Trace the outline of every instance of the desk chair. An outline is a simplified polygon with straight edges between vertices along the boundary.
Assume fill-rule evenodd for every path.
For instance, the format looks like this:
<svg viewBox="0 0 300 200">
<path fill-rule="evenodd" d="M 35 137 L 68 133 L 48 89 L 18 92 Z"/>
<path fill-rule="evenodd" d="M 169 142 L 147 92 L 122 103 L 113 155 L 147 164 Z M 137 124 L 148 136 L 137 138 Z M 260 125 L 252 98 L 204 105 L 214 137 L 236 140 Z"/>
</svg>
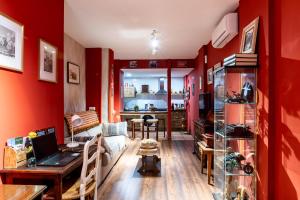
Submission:
<svg viewBox="0 0 300 200">
<path fill-rule="evenodd" d="M 101 165 L 100 155 L 101 145 L 101 137 L 97 138 L 97 136 L 96 135 L 93 139 L 85 143 L 84 147 L 83 160 L 83 164 L 81 172 L 81 177 L 68 189 L 63 193 L 62 198 L 64 200 L 69 200 L 78 199 L 83 200 L 88 199 L 92 199 L 96 200 L 97 198 L 97 182 L 99 174 L 98 173 L 98 167 L 102 166 Z M 89 151 L 91 146 L 97 143 L 98 141 L 96 153 L 93 153 L 89 158 Z M 93 198 L 90 197 L 93 196 Z"/>
</svg>

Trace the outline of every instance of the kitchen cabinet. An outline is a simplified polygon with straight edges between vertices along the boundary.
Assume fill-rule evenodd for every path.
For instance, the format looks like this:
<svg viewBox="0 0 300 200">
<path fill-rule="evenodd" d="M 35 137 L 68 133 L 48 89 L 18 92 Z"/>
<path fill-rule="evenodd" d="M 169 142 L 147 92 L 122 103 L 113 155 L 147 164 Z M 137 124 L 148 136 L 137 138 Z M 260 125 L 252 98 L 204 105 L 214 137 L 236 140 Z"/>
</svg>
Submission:
<svg viewBox="0 0 300 200">
<path fill-rule="evenodd" d="M 173 112 L 172 110 L 171 117 L 171 123 L 172 131 L 186 131 L 186 110 L 174 110 Z"/>
</svg>

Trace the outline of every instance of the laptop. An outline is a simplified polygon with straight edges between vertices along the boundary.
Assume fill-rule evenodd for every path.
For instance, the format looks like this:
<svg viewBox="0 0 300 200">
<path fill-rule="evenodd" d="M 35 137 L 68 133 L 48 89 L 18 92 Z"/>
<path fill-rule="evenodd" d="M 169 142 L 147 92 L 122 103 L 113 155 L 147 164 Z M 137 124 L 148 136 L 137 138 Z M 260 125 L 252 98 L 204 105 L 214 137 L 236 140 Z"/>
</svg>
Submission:
<svg viewBox="0 0 300 200">
<path fill-rule="evenodd" d="M 65 152 L 60 152 L 58 148 L 55 132 L 52 132 L 52 133 L 39 136 L 31 139 L 33 150 L 34 155 L 36 159 L 36 162 L 37 166 L 64 166 L 66 165 L 75 159 L 80 155 L 79 153 Z"/>
</svg>

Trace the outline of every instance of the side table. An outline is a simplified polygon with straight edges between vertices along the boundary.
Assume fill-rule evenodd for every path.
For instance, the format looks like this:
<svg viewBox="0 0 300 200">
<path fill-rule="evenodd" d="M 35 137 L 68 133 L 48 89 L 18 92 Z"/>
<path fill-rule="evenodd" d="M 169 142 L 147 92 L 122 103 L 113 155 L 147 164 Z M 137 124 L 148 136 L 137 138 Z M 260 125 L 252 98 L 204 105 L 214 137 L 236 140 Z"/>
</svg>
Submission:
<svg viewBox="0 0 300 200">
<path fill-rule="evenodd" d="M 207 170 L 208 184 L 212 185 L 211 184 L 211 176 L 212 160 L 214 152 L 214 149 L 212 148 L 208 148 L 204 146 L 204 145 L 200 143 L 202 142 L 198 142 L 199 150 L 201 157 L 201 172 L 203 175 L 203 165 L 204 163 L 203 162 L 206 154 L 207 158 Z"/>
</svg>

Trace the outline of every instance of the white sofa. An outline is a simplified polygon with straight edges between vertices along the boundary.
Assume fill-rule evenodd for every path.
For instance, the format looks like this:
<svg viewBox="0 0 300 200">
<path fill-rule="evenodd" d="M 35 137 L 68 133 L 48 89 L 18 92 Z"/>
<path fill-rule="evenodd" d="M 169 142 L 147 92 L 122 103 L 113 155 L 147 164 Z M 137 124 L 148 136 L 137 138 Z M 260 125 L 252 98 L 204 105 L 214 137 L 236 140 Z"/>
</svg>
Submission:
<svg viewBox="0 0 300 200">
<path fill-rule="evenodd" d="M 70 134 L 71 125 L 70 127 L 71 120 L 71 116 L 75 114 L 79 115 L 84 122 L 79 126 L 74 128 L 74 140 L 80 143 L 84 144 L 87 140 L 96 135 L 102 135 L 102 142 L 101 159 L 100 157 L 102 163 L 99 169 L 100 176 L 98 181 L 99 185 L 98 186 L 102 183 L 125 150 L 126 150 L 129 142 L 127 131 L 127 122 L 113 123 L 108 123 L 100 124 L 96 111 L 86 111 L 84 112 L 74 113 L 65 115 L 65 122 L 66 127 L 65 134 L 65 143 L 69 143 L 71 139 Z"/>
</svg>

